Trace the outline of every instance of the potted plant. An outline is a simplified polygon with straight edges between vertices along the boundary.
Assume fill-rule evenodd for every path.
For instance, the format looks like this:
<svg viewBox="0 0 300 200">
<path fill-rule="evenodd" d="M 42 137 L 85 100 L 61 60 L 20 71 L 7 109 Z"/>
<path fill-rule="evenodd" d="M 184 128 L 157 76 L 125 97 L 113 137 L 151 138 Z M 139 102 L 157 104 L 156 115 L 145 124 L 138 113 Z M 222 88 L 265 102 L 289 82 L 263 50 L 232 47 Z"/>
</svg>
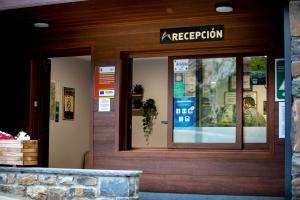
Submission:
<svg viewBox="0 0 300 200">
<path fill-rule="evenodd" d="M 144 89 L 142 85 L 140 84 L 135 84 L 133 87 L 133 93 L 138 94 L 143 94 Z"/>
<path fill-rule="evenodd" d="M 152 133 L 153 127 L 153 120 L 156 119 L 158 114 L 156 105 L 155 104 L 155 100 L 150 98 L 146 100 L 142 107 L 143 125 L 144 136 L 146 140 L 147 146 L 149 143 L 149 137 Z"/>
<path fill-rule="evenodd" d="M 132 102 L 134 108 L 139 109 L 143 106 L 143 102 L 141 98 L 137 98 L 133 100 L 133 104 Z"/>
</svg>

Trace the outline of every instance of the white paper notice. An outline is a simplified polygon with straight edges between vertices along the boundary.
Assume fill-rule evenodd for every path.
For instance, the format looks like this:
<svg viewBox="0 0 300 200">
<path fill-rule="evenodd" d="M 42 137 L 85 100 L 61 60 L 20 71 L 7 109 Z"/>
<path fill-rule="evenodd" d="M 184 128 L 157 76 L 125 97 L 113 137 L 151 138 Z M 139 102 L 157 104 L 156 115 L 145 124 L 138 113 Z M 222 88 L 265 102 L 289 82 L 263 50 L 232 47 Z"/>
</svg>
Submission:
<svg viewBox="0 0 300 200">
<path fill-rule="evenodd" d="M 110 112 L 110 98 L 99 98 L 99 107 L 98 112 Z"/>
<path fill-rule="evenodd" d="M 279 138 L 285 138 L 285 102 L 279 102 Z"/>
</svg>

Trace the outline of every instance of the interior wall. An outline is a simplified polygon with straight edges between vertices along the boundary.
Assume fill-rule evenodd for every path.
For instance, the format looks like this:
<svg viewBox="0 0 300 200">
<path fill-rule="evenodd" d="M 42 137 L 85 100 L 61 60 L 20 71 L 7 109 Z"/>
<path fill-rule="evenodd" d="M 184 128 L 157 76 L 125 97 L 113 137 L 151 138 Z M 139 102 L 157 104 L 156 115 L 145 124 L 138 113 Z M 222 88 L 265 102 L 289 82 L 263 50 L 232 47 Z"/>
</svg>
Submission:
<svg viewBox="0 0 300 200">
<path fill-rule="evenodd" d="M 146 141 L 144 135 L 142 123 L 143 117 L 140 115 L 136 116 L 132 116 L 132 147 L 146 147 L 154 147 L 158 148 L 167 147 L 167 124 L 162 124 L 161 121 L 168 121 L 167 110 L 168 78 L 168 57 L 161 57 L 157 58 L 133 59 L 133 84 L 141 84 L 144 88 L 144 92 L 143 101 L 146 101 L 149 97 L 155 100 L 158 112 L 158 116 L 154 121 L 153 131 L 149 138 L 149 145 Z"/>
<path fill-rule="evenodd" d="M 91 66 L 90 55 L 88 60 L 84 60 L 77 57 L 73 57 L 51 58 L 51 81 L 56 81 L 57 84 L 56 89 L 56 101 L 59 101 L 59 122 L 55 122 L 54 120 L 50 120 L 49 143 L 49 167 L 82 168 L 83 156 L 85 152 L 89 150 L 90 115 L 91 95 L 90 96 L 91 80 Z M 74 120 L 62 120 L 63 105 L 62 103 L 63 99 L 63 87 L 75 88 L 75 107 Z"/>
</svg>

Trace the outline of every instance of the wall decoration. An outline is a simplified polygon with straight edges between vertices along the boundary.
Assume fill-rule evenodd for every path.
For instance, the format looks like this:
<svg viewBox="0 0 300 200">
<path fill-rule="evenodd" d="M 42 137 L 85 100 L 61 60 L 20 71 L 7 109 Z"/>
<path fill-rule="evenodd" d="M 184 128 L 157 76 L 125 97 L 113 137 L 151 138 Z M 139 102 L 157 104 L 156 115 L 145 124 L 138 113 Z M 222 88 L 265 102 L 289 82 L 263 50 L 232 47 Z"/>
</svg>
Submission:
<svg viewBox="0 0 300 200">
<path fill-rule="evenodd" d="M 51 80 L 50 87 L 50 102 L 49 115 L 49 119 L 51 120 L 55 120 L 56 103 L 56 91 L 57 87 L 56 89 L 57 86 L 56 81 Z"/>
<path fill-rule="evenodd" d="M 55 122 L 59 122 L 59 103 L 60 105 L 59 101 L 56 101 L 55 104 Z"/>
<path fill-rule="evenodd" d="M 73 88 L 63 87 L 63 119 L 66 120 L 74 120 L 75 110 L 75 88 Z"/>
<path fill-rule="evenodd" d="M 236 92 L 225 92 L 224 95 L 224 104 L 227 105 L 236 105 Z"/>
<path fill-rule="evenodd" d="M 219 120 L 218 118 L 218 126 L 232 127 L 236 126 L 236 106 L 231 104 L 227 104 L 229 105 L 225 105 L 222 111 L 222 115 L 221 116 Z"/>
<path fill-rule="evenodd" d="M 243 78 L 243 90 L 246 91 L 251 91 L 252 89 L 251 78 L 250 73 L 244 73 Z M 236 91 L 236 75 L 234 75 L 229 77 L 229 91 Z"/>
</svg>

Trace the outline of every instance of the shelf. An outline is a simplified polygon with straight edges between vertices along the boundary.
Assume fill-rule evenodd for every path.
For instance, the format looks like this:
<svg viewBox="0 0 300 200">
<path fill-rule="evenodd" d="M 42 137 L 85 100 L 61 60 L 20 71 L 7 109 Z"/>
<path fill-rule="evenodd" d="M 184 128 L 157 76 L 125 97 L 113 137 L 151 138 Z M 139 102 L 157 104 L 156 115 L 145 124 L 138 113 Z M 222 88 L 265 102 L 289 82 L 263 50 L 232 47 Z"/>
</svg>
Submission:
<svg viewBox="0 0 300 200">
<path fill-rule="evenodd" d="M 135 116 L 141 116 L 142 114 L 142 110 L 141 109 L 133 108 L 132 109 L 132 115 Z"/>
<path fill-rule="evenodd" d="M 143 97 L 143 94 L 140 94 L 132 93 L 132 97 Z"/>
<path fill-rule="evenodd" d="M 139 94 L 135 93 L 132 93 L 132 104 L 135 100 L 139 100 L 139 98 L 142 102 L 144 94 L 143 93 Z M 132 106 L 132 115 L 135 116 L 141 116 L 142 114 L 141 108 L 134 108 L 133 104 Z"/>
</svg>

